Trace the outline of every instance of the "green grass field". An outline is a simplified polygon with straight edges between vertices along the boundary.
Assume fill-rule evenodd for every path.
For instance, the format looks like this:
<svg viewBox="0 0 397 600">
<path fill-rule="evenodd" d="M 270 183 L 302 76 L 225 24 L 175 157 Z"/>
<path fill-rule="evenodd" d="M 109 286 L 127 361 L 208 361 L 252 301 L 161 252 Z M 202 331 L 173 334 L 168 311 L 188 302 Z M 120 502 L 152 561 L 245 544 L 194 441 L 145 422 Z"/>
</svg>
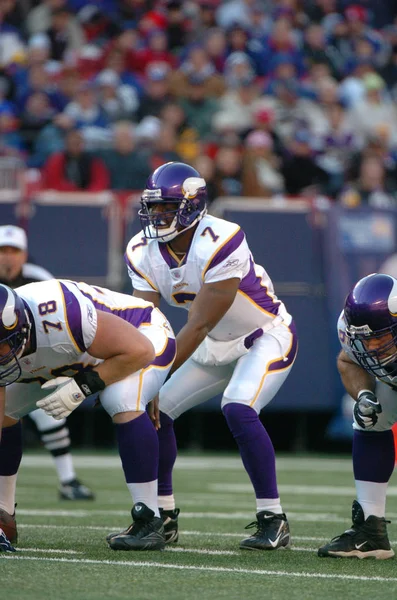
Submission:
<svg viewBox="0 0 397 600">
<path fill-rule="evenodd" d="M 288 513 L 292 534 L 293 548 L 274 552 L 243 552 L 238 549 L 238 541 L 245 537 L 244 526 L 254 519 L 255 506 L 248 479 L 237 456 L 180 455 L 175 472 L 175 489 L 178 505 L 181 509 L 179 544 L 162 552 L 114 552 L 107 548 L 105 537 L 108 532 L 129 525 L 131 502 L 124 484 L 118 457 L 111 455 L 77 455 L 75 461 L 80 478 L 97 492 L 97 499 L 93 503 L 58 501 L 56 492 L 57 482 L 50 458 L 45 453 L 24 455 L 17 490 L 19 539 L 18 554 L 0 554 L 0 598 L 74 600 L 130 599 L 139 600 L 169 598 L 173 600 L 242 599 L 265 598 L 271 600 L 350 599 L 375 598 L 379 600 L 397 597 L 397 561 L 321 559 L 316 556 L 317 547 L 349 526 L 351 504 L 354 494 L 350 460 L 302 457 L 278 457 L 279 486 L 284 510 Z M 389 490 L 388 517 L 397 523 L 397 485 L 394 477 Z M 390 538 L 397 548 L 397 527 L 393 522 L 389 527 Z"/>
</svg>

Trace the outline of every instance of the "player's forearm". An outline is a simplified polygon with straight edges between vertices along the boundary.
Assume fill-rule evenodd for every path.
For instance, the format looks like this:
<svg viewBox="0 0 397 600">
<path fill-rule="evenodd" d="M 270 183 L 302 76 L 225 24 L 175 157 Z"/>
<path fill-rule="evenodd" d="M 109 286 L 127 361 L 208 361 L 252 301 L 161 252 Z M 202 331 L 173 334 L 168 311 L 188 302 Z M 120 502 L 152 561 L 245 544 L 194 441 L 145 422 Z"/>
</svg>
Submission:
<svg viewBox="0 0 397 600">
<path fill-rule="evenodd" d="M 95 367 L 94 371 L 97 371 L 100 377 L 106 386 L 121 380 L 149 365 L 155 358 L 155 353 L 153 345 L 149 344 L 139 352 L 136 352 L 133 356 L 130 354 L 121 354 L 107 359 L 102 363 Z"/>
<path fill-rule="evenodd" d="M 344 386 L 348 394 L 356 401 L 359 392 L 364 389 L 375 391 L 375 381 L 374 377 L 365 371 L 362 367 L 344 359 L 343 357 L 339 357 L 337 364 L 340 375 Z"/>
</svg>

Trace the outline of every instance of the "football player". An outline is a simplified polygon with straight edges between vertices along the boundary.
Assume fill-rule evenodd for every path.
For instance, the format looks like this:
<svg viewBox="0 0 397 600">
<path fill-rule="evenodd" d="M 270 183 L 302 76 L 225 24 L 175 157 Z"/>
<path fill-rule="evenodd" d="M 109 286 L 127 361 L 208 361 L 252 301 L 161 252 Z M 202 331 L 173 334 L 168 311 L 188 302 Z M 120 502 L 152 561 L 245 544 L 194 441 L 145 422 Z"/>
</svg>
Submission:
<svg viewBox="0 0 397 600">
<path fill-rule="evenodd" d="M 69 500 L 93 500 L 95 496 L 91 490 L 78 479 L 75 472 L 71 450 L 70 432 L 65 418 L 57 421 L 52 417 L 48 415 L 41 409 L 37 409 L 28 415 L 35 425 L 39 434 L 44 447 L 50 452 L 53 458 L 59 481 L 59 498 Z M 42 267 L 28 262 L 28 243 L 26 233 L 22 228 L 12 225 L 2 225 L 0 229 L 0 283 L 12 288 L 39 281 L 53 279 L 52 275 Z"/>
<path fill-rule="evenodd" d="M 172 162 L 161 166 L 150 176 L 142 195 L 139 215 L 143 231 L 129 241 L 125 256 L 134 291 L 133 295 L 159 305 L 161 297 L 171 305 L 189 310 L 187 322 L 177 336 L 177 357 L 170 372 L 171 376 L 160 392 L 161 427 L 158 431 L 160 447 L 159 486 L 159 504 L 164 521 L 167 543 L 178 539 L 178 511 L 175 507 L 172 484 L 172 471 L 177 452 L 173 423 L 182 413 L 222 392 L 222 410 L 229 428 L 237 443 L 244 466 L 251 480 L 256 496 L 256 520 L 247 527 L 256 527 L 254 534 L 239 543 L 242 549 L 270 550 L 289 545 L 290 540 L 289 525 L 282 508 L 277 488 L 274 450 L 270 439 L 259 418 L 260 411 L 271 401 L 289 374 L 297 353 L 297 340 L 293 320 L 282 302 L 275 296 L 272 283 L 264 268 L 255 264 L 243 232 L 237 224 L 208 215 L 206 209 L 206 182 L 195 169 L 184 163 Z"/>
<path fill-rule="evenodd" d="M 385 517 L 386 494 L 388 483 L 394 469 L 395 453 L 392 426 L 397 420 L 397 280 L 386 274 L 371 274 L 359 281 L 348 295 L 338 322 L 338 332 L 342 349 L 338 357 L 337 365 L 346 391 L 355 401 L 353 409 L 353 467 L 357 497 L 352 506 L 352 527 L 319 549 L 317 554 L 321 557 L 349 557 L 387 559 L 395 556 L 389 542 Z"/>
<path fill-rule="evenodd" d="M 134 503 L 132 510 L 133 525 L 107 542 L 113 550 L 163 550 L 165 542 L 163 522 L 159 515 L 157 498 L 158 440 L 155 428 L 145 409 L 147 402 L 157 394 L 169 371 L 175 356 L 175 337 L 167 320 L 151 303 L 123 294 L 66 280 L 53 279 L 12 289 L 0 284 L 0 425 L 1 431 L 0 456 L 0 526 L 12 544 L 17 538 L 14 509 L 17 474 L 22 455 L 20 419 L 38 406 L 56 419 L 63 419 L 81 404 L 87 396 L 98 394 L 101 403 L 115 423 L 119 451 L 127 485 Z"/>
</svg>

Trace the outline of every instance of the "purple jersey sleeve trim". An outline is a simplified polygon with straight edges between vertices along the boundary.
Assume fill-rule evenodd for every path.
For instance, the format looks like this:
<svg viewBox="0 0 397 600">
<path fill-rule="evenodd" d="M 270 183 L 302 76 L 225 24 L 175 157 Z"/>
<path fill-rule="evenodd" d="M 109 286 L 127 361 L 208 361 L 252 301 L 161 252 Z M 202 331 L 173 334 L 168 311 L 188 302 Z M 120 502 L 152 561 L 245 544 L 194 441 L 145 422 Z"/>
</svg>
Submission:
<svg viewBox="0 0 397 600">
<path fill-rule="evenodd" d="M 151 317 L 153 309 L 153 306 L 143 307 L 111 307 L 102 302 L 87 292 L 82 291 L 83 295 L 91 300 L 97 311 L 106 312 L 117 316 L 133 325 L 137 328 L 143 323 L 151 323 Z"/>
<path fill-rule="evenodd" d="M 240 246 L 243 241 L 245 237 L 244 233 L 240 228 L 231 236 L 217 249 L 208 262 L 203 272 L 203 279 L 208 271 L 218 265 L 222 262 L 234 251 Z"/>
<path fill-rule="evenodd" d="M 85 345 L 82 326 L 82 319 L 80 303 L 74 294 L 62 283 L 60 283 L 61 288 L 64 300 L 65 320 L 70 335 L 78 349 L 84 353 L 87 349 Z"/>
<path fill-rule="evenodd" d="M 129 258 L 127 251 L 124 255 L 125 262 L 136 275 L 147 282 L 154 291 L 158 292 L 158 291 L 157 287 L 153 284 L 149 278 L 141 272 L 134 266 Z"/>
</svg>

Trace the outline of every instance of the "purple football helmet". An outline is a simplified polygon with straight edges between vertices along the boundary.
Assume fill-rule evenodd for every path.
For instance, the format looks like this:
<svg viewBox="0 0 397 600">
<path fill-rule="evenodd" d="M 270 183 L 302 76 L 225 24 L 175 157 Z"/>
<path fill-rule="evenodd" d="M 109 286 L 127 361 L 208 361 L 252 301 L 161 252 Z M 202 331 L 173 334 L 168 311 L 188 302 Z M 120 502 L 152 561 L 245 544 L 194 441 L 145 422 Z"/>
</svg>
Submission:
<svg viewBox="0 0 397 600">
<path fill-rule="evenodd" d="M 178 162 L 169 162 L 156 169 L 149 178 L 141 198 L 141 208 L 138 214 L 145 237 L 151 239 L 156 239 L 162 242 L 166 242 L 171 240 L 181 233 L 194 226 L 206 213 L 207 190 L 205 181 L 194 168 L 186 164 Z M 175 208 L 165 212 L 158 207 L 167 204 L 174 204 Z"/>
<path fill-rule="evenodd" d="M 10 288 L 4 285 L 0 285 L 0 347 L 6 342 L 8 346 L 6 354 L 0 354 L 0 387 L 6 386 L 16 381 L 20 376 L 22 371 L 19 362 L 25 349 L 29 336 L 31 325 L 25 305 L 22 299 Z"/>
<path fill-rule="evenodd" d="M 346 298 L 344 310 L 344 316 L 346 323 L 346 331 L 351 349 L 358 362 L 365 370 L 386 383 L 390 384 L 392 379 L 397 376 L 397 280 L 386 274 L 371 274 L 358 281 Z"/>
</svg>

